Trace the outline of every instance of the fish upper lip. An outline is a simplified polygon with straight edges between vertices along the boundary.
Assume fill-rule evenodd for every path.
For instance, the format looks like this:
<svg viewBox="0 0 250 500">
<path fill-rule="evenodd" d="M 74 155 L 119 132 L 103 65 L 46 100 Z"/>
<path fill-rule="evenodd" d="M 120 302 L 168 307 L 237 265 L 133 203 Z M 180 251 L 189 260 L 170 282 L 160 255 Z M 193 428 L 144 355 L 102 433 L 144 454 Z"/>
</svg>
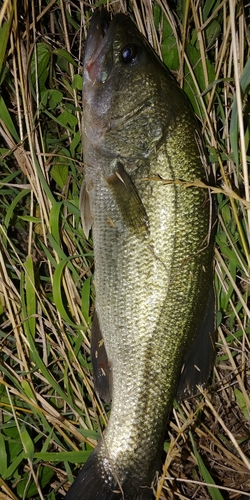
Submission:
<svg viewBox="0 0 250 500">
<path fill-rule="evenodd" d="M 97 8 L 94 12 L 92 17 L 88 34 L 88 38 L 94 37 L 92 36 L 96 34 L 96 32 L 101 31 L 102 37 L 104 38 L 108 30 L 110 23 L 110 17 L 108 11 L 102 6 L 101 8 Z"/>
<path fill-rule="evenodd" d="M 85 75 L 87 75 L 92 81 L 91 74 L 91 70 L 100 54 L 104 48 L 106 44 L 103 42 L 106 37 L 110 24 L 110 18 L 109 14 L 106 9 L 102 7 L 95 10 L 91 20 L 85 47 L 84 66 Z"/>
</svg>

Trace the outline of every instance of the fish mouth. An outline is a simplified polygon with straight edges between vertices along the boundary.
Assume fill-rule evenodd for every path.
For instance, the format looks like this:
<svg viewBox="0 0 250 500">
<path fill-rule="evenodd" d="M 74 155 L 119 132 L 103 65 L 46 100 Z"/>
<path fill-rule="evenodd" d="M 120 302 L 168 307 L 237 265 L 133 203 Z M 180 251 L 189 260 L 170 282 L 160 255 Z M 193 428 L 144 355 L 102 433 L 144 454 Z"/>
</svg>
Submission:
<svg viewBox="0 0 250 500">
<path fill-rule="evenodd" d="M 84 66 L 84 78 L 91 81 L 94 83 L 99 82 L 104 83 L 108 76 L 108 70 L 112 63 L 107 64 L 107 56 L 110 52 L 109 50 L 111 43 L 110 37 L 107 36 L 110 24 L 110 17 L 108 11 L 103 7 L 95 9 L 95 10 L 91 20 L 85 47 Z"/>
</svg>

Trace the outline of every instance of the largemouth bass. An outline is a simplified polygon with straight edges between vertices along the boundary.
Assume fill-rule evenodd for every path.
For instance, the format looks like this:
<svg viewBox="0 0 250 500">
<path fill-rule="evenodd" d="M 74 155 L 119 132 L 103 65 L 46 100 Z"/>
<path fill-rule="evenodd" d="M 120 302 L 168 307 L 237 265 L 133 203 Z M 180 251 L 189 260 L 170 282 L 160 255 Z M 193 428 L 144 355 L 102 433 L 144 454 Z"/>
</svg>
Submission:
<svg viewBox="0 0 250 500">
<path fill-rule="evenodd" d="M 213 203 L 208 189 L 184 185 L 198 179 L 208 182 L 209 171 L 198 126 L 187 98 L 172 76 L 131 20 L 124 14 L 116 14 L 111 21 L 105 9 L 97 9 L 92 18 L 85 49 L 83 103 L 83 139 L 85 174 L 81 197 L 83 227 L 87 237 L 92 226 L 94 247 L 96 304 L 92 332 L 92 358 L 96 390 L 104 400 L 113 399 L 108 426 L 98 445 L 68 492 L 65 500 L 109 500 L 113 499 L 146 500 L 153 498 L 152 482 L 160 463 L 166 422 L 176 394 L 179 399 L 193 392 L 197 384 L 203 384 L 208 377 L 213 356 L 214 306 L 212 261 L 213 255 L 212 233 Z"/>
</svg>

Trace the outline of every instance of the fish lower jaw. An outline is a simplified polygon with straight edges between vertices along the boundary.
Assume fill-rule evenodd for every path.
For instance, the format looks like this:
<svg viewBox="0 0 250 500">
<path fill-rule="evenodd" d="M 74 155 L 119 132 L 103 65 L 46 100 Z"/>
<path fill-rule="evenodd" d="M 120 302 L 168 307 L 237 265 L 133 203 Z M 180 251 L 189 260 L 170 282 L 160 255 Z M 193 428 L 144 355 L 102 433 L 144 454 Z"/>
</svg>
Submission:
<svg viewBox="0 0 250 500">
<path fill-rule="evenodd" d="M 91 144 L 95 145 L 95 148 L 102 144 L 105 138 L 105 134 L 108 127 L 108 124 L 101 119 L 101 120 L 97 117 L 93 119 L 93 115 L 87 119 L 85 119 L 83 131 L 85 138 L 85 144 L 87 140 Z M 85 146 L 85 153 L 87 149 Z"/>
</svg>

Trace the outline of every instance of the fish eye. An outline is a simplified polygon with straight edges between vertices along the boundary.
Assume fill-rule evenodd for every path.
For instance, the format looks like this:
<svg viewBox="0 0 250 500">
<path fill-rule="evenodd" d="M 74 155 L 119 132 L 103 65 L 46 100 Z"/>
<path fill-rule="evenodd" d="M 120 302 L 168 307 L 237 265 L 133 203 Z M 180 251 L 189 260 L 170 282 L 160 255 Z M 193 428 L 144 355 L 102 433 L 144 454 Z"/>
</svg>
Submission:
<svg viewBox="0 0 250 500">
<path fill-rule="evenodd" d="M 136 45 L 132 44 L 127 46 L 126 46 L 122 49 L 121 54 L 122 61 L 126 64 L 134 63 L 136 60 L 138 53 L 138 49 Z"/>
</svg>

